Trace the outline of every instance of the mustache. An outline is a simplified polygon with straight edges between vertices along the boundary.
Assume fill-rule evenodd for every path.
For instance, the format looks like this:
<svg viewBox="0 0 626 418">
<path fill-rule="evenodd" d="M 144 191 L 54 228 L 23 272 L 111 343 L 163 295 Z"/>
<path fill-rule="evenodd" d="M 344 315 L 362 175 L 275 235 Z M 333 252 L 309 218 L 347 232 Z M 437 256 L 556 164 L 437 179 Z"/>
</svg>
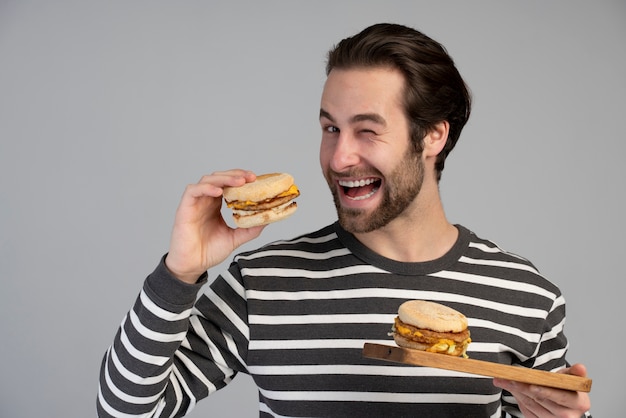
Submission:
<svg viewBox="0 0 626 418">
<path fill-rule="evenodd" d="M 329 168 L 326 172 L 326 176 L 328 179 L 359 178 L 364 178 L 371 177 L 382 178 L 383 176 L 381 172 L 377 170 L 373 169 L 367 170 L 360 169 L 356 169 L 346 170 L 341 172 L 337 172 Z"/>
</svg>

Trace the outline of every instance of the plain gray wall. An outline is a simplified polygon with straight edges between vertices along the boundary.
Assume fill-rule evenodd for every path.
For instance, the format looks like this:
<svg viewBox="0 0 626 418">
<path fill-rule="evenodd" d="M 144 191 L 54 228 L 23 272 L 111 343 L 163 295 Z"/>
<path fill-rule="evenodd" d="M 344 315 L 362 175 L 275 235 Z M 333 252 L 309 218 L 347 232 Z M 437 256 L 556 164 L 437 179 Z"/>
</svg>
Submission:
<svg viewBox="0 0 626 418">
<path fill-rule="evenodd" d="M 467 226 L 505 248 L 528 257 L 563 290 L 569 304 L 566 331 L 571 340 L 570 361 L 586 363 L 593 382 L 592 398 L 596 417 L 615 417 L 623 400 L 624 334 L 617 322 L 623 317 L 623 297 L 615 286 L 623 287 L 625 142 L 622 126 L 626 112 L 626 9 L 624 1 L 387 1 L 243 2 L 191 1 L 5 1 L 0 1 L 0 321 L 2 372 L 0 379 L 0 417 L 94 417 L 99 365 L 103 354 L 149 272 L 167 249 L 174 212 L 184 186 L 215 170 L 237 167 L 292 172 L 301 188 L 300 210 L 293 218 L 268 228 L 252 246 L 311 230 L 334 220 L 334 210 L 316 159 L 320 132 L 317 119 L 326 52 L 334 43 L 372 23 L 390 21 L 412 25 L 445 44 L 475 95 L 474 112 L 456 150 L 451 154 L 440 186 L 450 220 Z M 257 416 L 256 392 L 249 376 L 240 376 L 226 388 L 200 404 L 191 416 Z"/>
</svg>

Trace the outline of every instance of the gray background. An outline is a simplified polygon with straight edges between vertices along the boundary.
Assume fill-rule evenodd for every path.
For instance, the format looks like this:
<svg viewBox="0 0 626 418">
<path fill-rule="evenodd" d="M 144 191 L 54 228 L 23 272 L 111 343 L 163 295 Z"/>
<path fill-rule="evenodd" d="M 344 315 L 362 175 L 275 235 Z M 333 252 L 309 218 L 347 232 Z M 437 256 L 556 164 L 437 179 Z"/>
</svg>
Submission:
<svg viewBox="0 0 626 418">
<path fill-rule="evenodd" d="M 624 1 L 476 2 L 456 1 L 174 2 L 152 1 L 0 1 L 0 311 L 0 417 L 93 417 L 100 359 L 149 272 L 167 249 L 174 212 L 184 186 L 215 170 L 235 167 L 292 172 L 301 188 L 300 209 L 290 220 L 271 226 L 252 245 L 308 231 L 334 220 L 334 210 L 316 159 L 320 132 L 317 120 L 325 54 L 332 44 L 374 22 L 391 21 L 415 26 L 443 43 L 452 55 L 475 95 L 474 113 L 444 172 L 441 188 L 449 218 L 534 261 L 543 273 L 561 287 L 569 304 L 566 330 L 571 340 L 570 361 L 586 363 L 593 382 L 592 398 L 596 417 L 616 417 L 623 392 L 623 297 L 615 286 L 623 287 L 624 227 L 624 123 L 626 88 L 626 7 Z M 249 376 L 242 376 L 207 401 L 201 402 L 192 416 L 257 416 L 256 392 Z"/>
</svg>

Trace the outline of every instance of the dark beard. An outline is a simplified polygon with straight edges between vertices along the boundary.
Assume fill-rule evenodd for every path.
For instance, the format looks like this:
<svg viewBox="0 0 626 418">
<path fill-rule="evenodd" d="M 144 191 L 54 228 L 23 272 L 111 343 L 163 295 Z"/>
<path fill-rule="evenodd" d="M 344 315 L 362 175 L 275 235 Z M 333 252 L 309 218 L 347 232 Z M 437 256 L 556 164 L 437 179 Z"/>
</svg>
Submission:
<svg viewBox="0 0 626 418">
<path fill-rule="evenodd" d="M 338 189 L 329 182 L 340 225 L 347 231 L 353 233 L 367 233 L 382 228 L 405 211 L 408 206 L 413 202 L 421 190 L 424 178 L 424 168 L 421 159 L 421 153 L 416 153 L 410 146 L 403 158 L 391 174 L 386 177 L 384 190 L 378 191 L 384 193 L 383 198 L 378 208 L 369 214 L 363 210 L 341 207 Z"/>
</svg>

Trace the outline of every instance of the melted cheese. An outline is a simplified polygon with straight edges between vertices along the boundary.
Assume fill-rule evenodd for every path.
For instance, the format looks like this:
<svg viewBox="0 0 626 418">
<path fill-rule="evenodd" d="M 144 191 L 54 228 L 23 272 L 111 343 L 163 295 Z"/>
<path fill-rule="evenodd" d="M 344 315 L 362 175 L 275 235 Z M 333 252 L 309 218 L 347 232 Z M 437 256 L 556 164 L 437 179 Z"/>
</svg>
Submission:
<svg viewBox="0 0 626 418">
<path fill-rule="evenodd" d="M 407 327 L 403 326 L 399 321 L 396 321 L 395 326 L 396 332 L 401 335 L 408 338 L 415 337 L 421 337 L 424 335 L 423 334 L 416 330 L 417 331 L 412 331 Z"/>
<path fill-rule="evenodd" d="M 291 195 L 298 195 L 299 193 L 299 191 L 296 185 L 295 184 L 291 186 L 290 187 L 287 191 L 281 193 L 276 197 L 283 197 Z"/>
<path fill-rule="evenodd" d="M 236 208 L 241 209 L 249 207 L 253 207 L 263 202 L 258 202 L 247 200 L 245 201 L 237 201 L 227 202 L 227 207 L 231 208 L 235 207 Z M 299 194 L 299 190 L 295 184 L 289 187 L 290 188 L 283 192 L 282 192 L 273 198 L 272 199 L 285 197 L 290 196 L 297 197 Z M 265 200 L 270 200 L 269 198 Z"/>
<path fill-rule="evenodd" d="M 457 343 L 449 339 L 442 338 L 425 350 L 429 352 L 450 354 L 455 351 Z M 396 318 L 393 328 L 393 331 L 408 339 L 412 339 L 412 337 L 421 337 L 424 335 L 417 330 L 411 330 L 410 328 L 406 327 Z M 468 358 L 466 351 L 468 346 L 471 342 L 471 338 L 468 338 L 461 343 L 462 351 L 461 355 L 466 358 Z"/>
</svg>

